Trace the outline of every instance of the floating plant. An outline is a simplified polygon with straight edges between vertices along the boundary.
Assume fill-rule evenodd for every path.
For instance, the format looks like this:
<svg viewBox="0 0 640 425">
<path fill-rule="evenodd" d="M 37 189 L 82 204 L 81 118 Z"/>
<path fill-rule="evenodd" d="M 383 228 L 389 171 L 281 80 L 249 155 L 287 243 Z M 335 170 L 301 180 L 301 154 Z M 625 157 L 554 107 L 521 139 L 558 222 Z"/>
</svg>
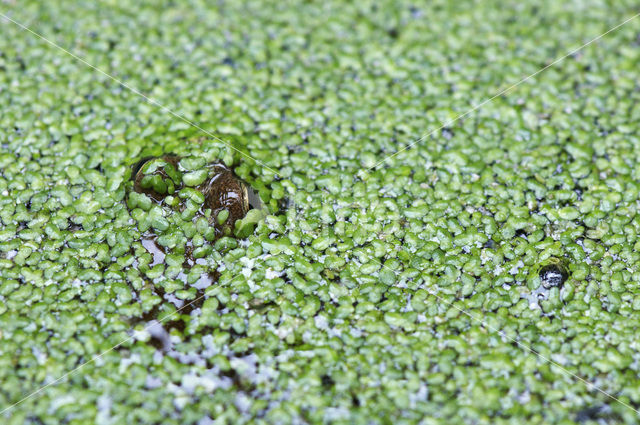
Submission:
<svg viewBox="0 0 640 425">
<path fill-rule="evenodd" d="M 39 33 L 256 159 L 252 161 L 180 120 L 5 19 L 1 24 L 0 52 L 0 400 L 1 424 L 120 424 L 372 423 L 638 423 L 638 414 L 614 400 L 640 407 L 640 213 L 640 94 L 638 76 L 640 18 L 636 18 L 506 94 L 398 154 L 400 148 L 493 95 L 499 86 L 511 84 L 636 13 L 630 2 L 538 2 L 312 2 L 167 2 L 160 8 L 157 2 L 50 2 L 2 1 L 2 13 Z M 240 185 L 226 199 L 205 186 L 218 171 L 214 164 L 223 164 L 259 192 L 264 207 L 257 209 Z M 569 275 L 563 282 L 555 267 L 544 270 L 550 257 L 562 259 Z M 614 399 L 577 380 L 576 376 L 608 392 Z M 297 208 L 278 209 L 288 197 Z M 555 367 L 522 346 L 558 363 Z"/>
</svg>

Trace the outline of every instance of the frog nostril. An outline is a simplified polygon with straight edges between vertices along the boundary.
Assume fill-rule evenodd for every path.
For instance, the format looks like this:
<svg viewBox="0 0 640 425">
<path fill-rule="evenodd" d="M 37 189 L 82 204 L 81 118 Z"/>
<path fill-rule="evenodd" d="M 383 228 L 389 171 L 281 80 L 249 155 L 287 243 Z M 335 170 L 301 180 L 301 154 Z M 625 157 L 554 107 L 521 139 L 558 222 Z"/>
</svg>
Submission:
<svg viewBox="0 0 640 425">
<path fill-rule="evenodd" d="M 249 186 L 245 184 L 248 206 L 249 209 L 262 209 L 262 203 L 259 196 L 258 195 L 254 189 Z"/>
</svg>

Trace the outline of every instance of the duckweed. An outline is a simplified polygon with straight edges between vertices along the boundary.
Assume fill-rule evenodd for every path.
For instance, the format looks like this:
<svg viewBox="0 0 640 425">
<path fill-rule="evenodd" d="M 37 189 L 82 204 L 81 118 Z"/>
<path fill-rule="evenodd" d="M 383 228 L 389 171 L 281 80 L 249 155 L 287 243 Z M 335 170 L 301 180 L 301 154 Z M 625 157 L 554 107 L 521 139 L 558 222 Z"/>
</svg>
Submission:
<svg viewBox="0 0 640 425">
<path fill-rule="evenodd" d="M 638 12 L 635 2 L 483 2 L 325 1 L 205 3 L 195 2 L 4 2 L 0 10 L 225 141 L 213 139 L 4 19 L 0 32 L 0 412 L 46 384 L 52 384 L 0 415 L 6 424 L 190 424 L 289 423 L 384 424 L 638 423 L 638 414 L 566 373 L 575 374 L 637 410 L 640 405 L 640 368 L 638 326 L 640 320 L 639 111 L 638 69 L 640 20 L 634 20 L 375 168 L 380 160 Z M 222 164 L 257 191 L 263 214 L 211 204 L 202 177 L 209 164 Z M 545 285 L 540 269 L 555 261 L 566 269 L 566 280 L 559 286 Z M 235 151 L 231 146 L 268 165 L 277 175 Z M 100 357 L 60 380 L 53 381 L 102 353 Z M 544 357 L 522 349 L 514 339 Z"/>
</svg>

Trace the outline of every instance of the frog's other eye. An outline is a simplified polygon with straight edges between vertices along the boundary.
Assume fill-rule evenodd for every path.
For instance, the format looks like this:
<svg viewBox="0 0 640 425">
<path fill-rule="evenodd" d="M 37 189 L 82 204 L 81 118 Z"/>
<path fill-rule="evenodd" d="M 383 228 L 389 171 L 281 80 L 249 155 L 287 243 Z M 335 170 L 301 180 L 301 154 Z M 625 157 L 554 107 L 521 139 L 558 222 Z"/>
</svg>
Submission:
<svg viewBox="0 0 640 425">
<path fill-rule="evenodd" d="M 132 172 L 131 177 L 134 181 L 135 180 L 137 175 L 145 164 L 150 160 L 155 158 L 151 156 L 149 156 L 140 160 L 132 165 Z"/>
</svg>

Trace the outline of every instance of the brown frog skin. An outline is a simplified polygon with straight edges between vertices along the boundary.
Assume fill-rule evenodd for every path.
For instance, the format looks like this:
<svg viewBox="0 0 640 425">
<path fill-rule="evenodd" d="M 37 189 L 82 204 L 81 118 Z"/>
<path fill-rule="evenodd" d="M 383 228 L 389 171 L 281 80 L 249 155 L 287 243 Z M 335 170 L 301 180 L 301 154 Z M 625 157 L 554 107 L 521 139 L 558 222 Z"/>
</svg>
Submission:
<svg viewBox="0 0 640 425">
<path fill-rule="evenodd" d="M 243 218 L 250 209 L 249 197 L 246 183 L 239 179 L 231 169 L 222 164 L 215 163 L 210 165 L 211 169 L 209 178 L 198 188 L 205 196 L 205 203 L 204 208 L 210 208 L 212 212 L 212 217 L 216 217 L 220 211 L 225 209 L 229 211 L 229 217 L 227 222 L 232 224 L 237 220 Z"/>
<path fill-rule="evenodd" d="M 205 202 L 201 211 L 204 215 L 204 210 L 211 209 L 211 219 L 219 228 L 216 218 L 222 210 L 229 210 L 229 216 L 225 223 L 232 226 L 236 221 L 244 217 L 251 208 L 260 208 L 260 200 L 250 187 L 234 173 L 232 169 L 221 163 L 211 163 L 208 165 L 209 171 L 209 176 L 205 182 L 196 188 L 204 194 Z M 159 203 L 167 196 L 158 193 L 151 189 L 142 188 L 140 183 L 144 175 L 141 170 L 147 162 L 158 157 L 145 157 L 134 165 L 132 169 L 132 179 L 134 183 L 134 190 L 139 193 L 144 193 Z M 159 157 L 176 168 L 181 157 L 173 154 L 169 154 Z M 159 169 L 154 172 L 159 174 L 164 178 L 168 178 L 164 170 Z M 183 187 L 176 187 L 177 192 Z"/>
</svg>

